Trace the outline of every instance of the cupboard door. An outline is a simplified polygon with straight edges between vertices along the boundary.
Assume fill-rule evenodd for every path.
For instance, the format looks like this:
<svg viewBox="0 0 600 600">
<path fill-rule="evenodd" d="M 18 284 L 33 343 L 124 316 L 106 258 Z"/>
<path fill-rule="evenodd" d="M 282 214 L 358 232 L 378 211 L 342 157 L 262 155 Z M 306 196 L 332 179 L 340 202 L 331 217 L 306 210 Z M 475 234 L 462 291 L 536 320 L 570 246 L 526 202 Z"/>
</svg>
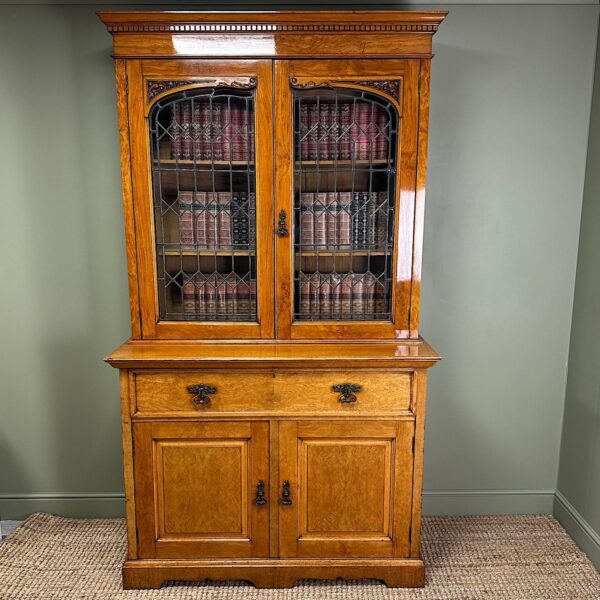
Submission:
<svg viewBox="0 0 600 600">
<path fill-rule="evenodd" d="M 373 60 L 276 61 L 275 94 L 276 98 L 277 214 L 287 224 L 288 236 L 279 236 L 276 244 L 278 281 L 278 338 L 399 338 L 417 335 L 410 325 L 412 283 L 420 278 L 412 263 L 419 264 L 419 257 L 413 257 L 416 193 L 417 141 L 419 125 L 419 60 Z M 416 300 L 412 309 L 417 314 Z"/>
<path fill-rule="evenodd" d="M 281 422 L 279 431 L 280 447 L 279 482 L 281 495 L 279 513 L 280 557 L 298 557 L 407 557 L 409 553 L 409 536 L 412 495 L 414 422 L 407 421 Z"/>
<path fill-rule="evenodd" d="M 140 61 L 128 61 L 130 137 L 132 153 L 135 225 L 142 338 L 270 338 L 274 333 L 273 266 L 273 226 L 272 61 L 247 60 L 225 61 L 214 60 Z"/>
<path fill-rule="evenodd" d="M 269 552 L 268 457 L 268 422 L 207 422 L 167 423 L 134 423 L 136 512 L 139 558 L 238 558 L 267 557 Z"/>
</svg>

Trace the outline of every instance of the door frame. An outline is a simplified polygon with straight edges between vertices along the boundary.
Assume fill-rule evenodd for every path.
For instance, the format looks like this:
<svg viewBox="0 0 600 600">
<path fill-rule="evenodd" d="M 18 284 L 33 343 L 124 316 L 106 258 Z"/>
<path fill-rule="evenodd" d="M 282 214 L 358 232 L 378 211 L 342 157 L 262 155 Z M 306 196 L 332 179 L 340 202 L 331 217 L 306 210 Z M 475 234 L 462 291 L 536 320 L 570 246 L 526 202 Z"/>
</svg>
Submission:
<svg viewBox="0 0 600 600">
<path fill-rule="evenodd" d="M 127 98 L 133 196 L 133 206 L 125 206 L 126 222 L 135 223 L 135 241 L 128 234 L 127 245 L 134 245 L 137 267 L 142 339 L 187 339 L 274 338 L 274 292 L 273 239 L 273 64 L 271 60 L 242 59 L 238 60 L 221 60 L 217 59 L 143 60 L 127 60 L 126 71 L 128 93 Z M 153 104 L 165 94 L 159 94 L 149 100 L 147 90 L 149 81 L 183 82 L 173 90 L 206 87 L 207 81 L 232 80 L 236 78 L 256 78 L 255 115 L 256 231 L 257 289 L 257 323 L 245 323 L 170 321 L 160 321 L 159 316 L 158 290 L 149 130 L 147 118 Z"/>
<path fill-rule="evenodd" d="M 275 121 L 276 215 L 285 210 L 287 215 L 293 215 L 294 193 L 294 181 L 293 98 L 291 78 L 295 79 L 295 85 L 331 85 L 372 92 L 383 96 L 394 103 L 399 113 L 399 130 L 397 155 L 399 166 L 396 177 L 396 198 L 392 302 L 392 318 L 390 322 L 370 321 L 334 321 L 304 322 L 294 321 L 294 262 L 292 217 L 288 219 L 290 233 L 289 237 L 278 237 L 276 242 L 277 316 L 276 329 L 278 338 L 306 340 L 327 338 L 334 339 L 398 339 L 418 336 L 418 331 L 411 327 L 411 310 L 418 312 L 418 292 L 413 284 L 414 273 L 421 275 L 412 263 L 420 264 L 419 260 L 414 261 L 413 246 L 416 239 L 419 243 L 423 232 L 415 231 L 417 196 L 417 162 L 420 114 L 419 91 L 421 59 L 342 59 L 317 59 L 311 60 L 275 60 Z M 398 100 L 386 93 L 368 86 L 378 81 L 400 81 L 400 92 Z"/>
</svg>

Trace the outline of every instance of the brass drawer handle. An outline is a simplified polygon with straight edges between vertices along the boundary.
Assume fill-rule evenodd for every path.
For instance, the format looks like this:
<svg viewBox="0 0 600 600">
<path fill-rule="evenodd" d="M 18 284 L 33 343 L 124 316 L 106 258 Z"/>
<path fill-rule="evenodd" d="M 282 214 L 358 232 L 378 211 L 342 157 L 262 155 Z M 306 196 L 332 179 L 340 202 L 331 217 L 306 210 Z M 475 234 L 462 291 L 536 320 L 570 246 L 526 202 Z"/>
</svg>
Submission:
<svg viewBox="0 0 600 600">
<path fill-rule="evenodd" d="M 333 386 L 333 391 L 339 393 L 340 395 L 338 399 L 339 403 L 353 403 L 357 401 L 357 396 L 354 394 L 361 390 L 361 386 L 357 384 L 345 383 L 340 384 Z"/>
<path fill-rule="evenodd" d="M 257 484 L 256 492 L 255 505 L 260 506 L 267 504 L 267 500 L 265 497 L 264 481 L 260 480 Z"/>
<path fill-rule="evenodd" d="M 197 384 L 188 387 L 187 389 L 190 394 L 196 394 L 191 400 L 192 404 L 196 407 L 210 404 L 211 399 L 207 394 L 213 394 L 217 392 L 217 387 L 211 386 L 204 384 Z"/>
<path fill-rule="evenodd" d="M 282 495 L 280 500 L 280 504 L 286 506 L 291 506 L 292 504 L 290 485 L 289 481 L 285 480 L 282 485 Z"/>
</svg>

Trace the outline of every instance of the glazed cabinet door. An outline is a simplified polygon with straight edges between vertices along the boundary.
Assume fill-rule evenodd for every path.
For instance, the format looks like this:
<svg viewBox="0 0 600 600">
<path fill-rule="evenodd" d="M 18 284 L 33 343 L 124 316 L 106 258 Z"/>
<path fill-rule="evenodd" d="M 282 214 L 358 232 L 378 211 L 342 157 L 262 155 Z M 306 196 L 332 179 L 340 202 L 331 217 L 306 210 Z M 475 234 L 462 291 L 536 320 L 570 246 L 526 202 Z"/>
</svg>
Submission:
<svg viewBox="0 0 600 600">
<path fill-rule="evenodd" d="M 280 556 L 285 558 L 302 557 L 342 558 L 395 557 L 409 557 L 410 520 L 412 491 L 414 422 L 406 421 L 290 421 L 279 423 L 279 481 L 280 491 L 279 524 Z"/>
<path fill-rule="evenodd" d="M 238 558 L 267 557 L 269 552 L 268 455 L 268 422 L 146 422 L 134 424 L 134 465 L 139 558 Z"/>
<path fill-rule="evenodd" d="M 297 339 L 331 338 L 335 339 L 402 338 L 417 336 L 421 209 L 417 196 L 417 163 L 419 127 L 426 128 L 426 106 L 419 107 L 419 77 L 424 88 L 428 72 L 419 59 L 405 60 L 305 60 L 275 61 L 276 126 L 276 172 L 278 235 L 276 243 L 278 283 L 277 290 L 277 337 Z M 424 168 L 425 148 L 419 148 L 419 156 Z"/>
<path fill-rule="evenodd" d="M 119 106 L 128 116 L 129 145 L 121 145 L 130 152 L 132 204 L 126 203 L 132 318 L 142 338 L 177 339 L 270 338 L 274 334 L 273 249 L 273 157 L 272 62 L 261 60 L 129 60 L 121 84 L 126 87 L 127 107 Z"/>
</svg>

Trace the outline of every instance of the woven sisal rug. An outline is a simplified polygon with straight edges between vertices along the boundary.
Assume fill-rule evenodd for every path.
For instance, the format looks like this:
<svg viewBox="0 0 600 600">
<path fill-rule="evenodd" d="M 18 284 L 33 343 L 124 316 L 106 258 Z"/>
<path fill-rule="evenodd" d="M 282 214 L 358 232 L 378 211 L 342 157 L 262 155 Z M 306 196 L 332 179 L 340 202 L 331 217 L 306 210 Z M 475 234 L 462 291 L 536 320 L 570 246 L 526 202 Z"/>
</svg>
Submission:
<svg viewBox="0 0 600 600">
<path fill-rule="evenodd" d="M 160 590 L 121 591 L 120 568 L 125 553 L 125 528 L 122 520 L 81 520 L 61 518 L 45 514 L 35 514 L 0 544 L 0 599 L 5 600 L 99 599 L 104 600 L 138 599 L 217 600 L 380 600 L 389 599 L 474 600 L 478 599 L 533 600 L 555 600 L 600 599 L 600 575 L 557 522 L 550 516 L 437 517 L 424 519 L 423 552 L 427 570 L 427 587 L 418 590 L 390 589 L 377 582 L 365 581 L 341 582 L 301 582 L 289 590 L 257 590 L 249 584 L 238 582 L 233 583 L 184 585 L 170 584 Z"/>
</svg>

